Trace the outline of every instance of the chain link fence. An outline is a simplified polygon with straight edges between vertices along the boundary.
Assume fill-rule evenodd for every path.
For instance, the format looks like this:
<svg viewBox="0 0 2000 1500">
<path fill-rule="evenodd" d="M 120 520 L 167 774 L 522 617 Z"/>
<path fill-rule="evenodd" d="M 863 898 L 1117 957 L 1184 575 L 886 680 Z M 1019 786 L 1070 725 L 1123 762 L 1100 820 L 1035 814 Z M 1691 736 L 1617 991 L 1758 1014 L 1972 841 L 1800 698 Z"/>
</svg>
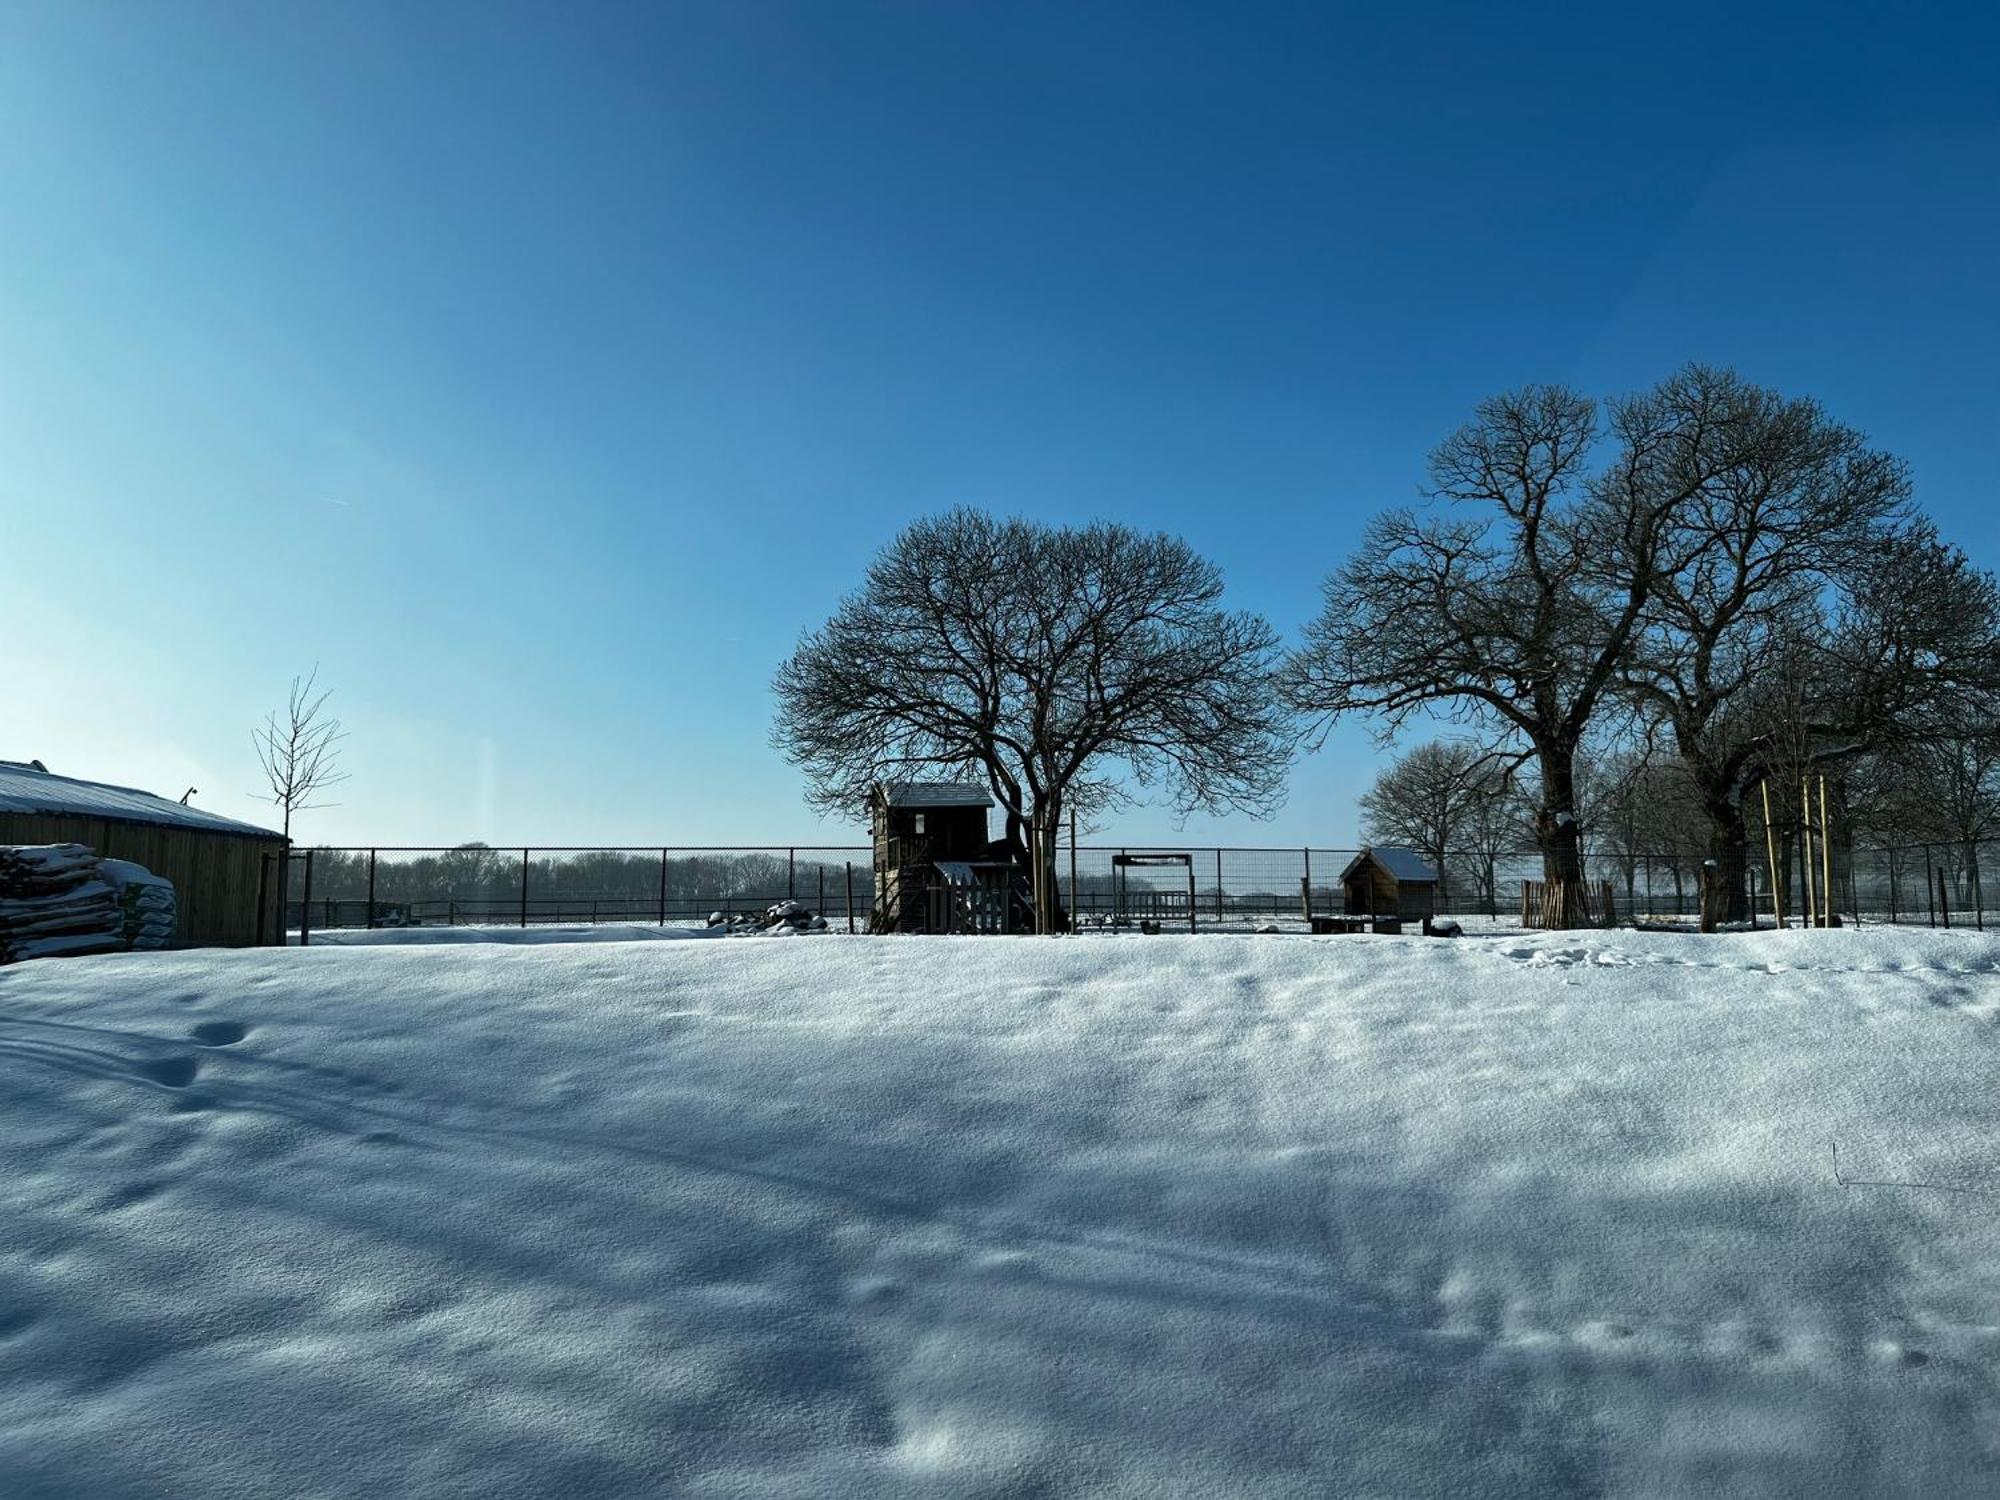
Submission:
<svg viewBox="0 0 2000 1500">
<path fill-rule="evenodd" d="M 704 924 L 711 913 L 749 914 L 794 899 L 824 915 L 837 930 L 865 931 L 875 892 L 868 846 L 796 846 L 500 848 L 333 848 L 296 851 L 270 878 L 272 923 L 292 932 L 345 928 L 455 925 Z M 1344 906 L 1340 877 L 1358 849 L 1064 844 L 1056 852 L 1058 890 L 1065 907 L 1085 926 L 1148 922 L 1207 930 L 1303 927 L 1309 914 L 1338 914 Z M 1834 905 L 1847 921 L 1985 928 L 1983 873 L 2000 851 L 1985 843 L 1931 843 L 1835 851 Z M 1696 856 L 1586 854 L 1585 878 L 1612 886 L 1620 922 L 1687 923 L 1699 915 L 1702 866 Z M 1543 878 L 1539 852 L 1457 854 L 1445 861 L 1436 907 L 1470 931 L 1518 928 L 1522 883 Z M 1773 917 L 1766 851 L 1755 849 L 1749 879 L 1752 911 L 1766 924 Z M 1795 922 L 1801 915 L 1796 867 L 1787 874 L 1786 916 Z M 1176 856 L 1174 863 L 1127 862 L 1121 856 Z"/>
</svg>

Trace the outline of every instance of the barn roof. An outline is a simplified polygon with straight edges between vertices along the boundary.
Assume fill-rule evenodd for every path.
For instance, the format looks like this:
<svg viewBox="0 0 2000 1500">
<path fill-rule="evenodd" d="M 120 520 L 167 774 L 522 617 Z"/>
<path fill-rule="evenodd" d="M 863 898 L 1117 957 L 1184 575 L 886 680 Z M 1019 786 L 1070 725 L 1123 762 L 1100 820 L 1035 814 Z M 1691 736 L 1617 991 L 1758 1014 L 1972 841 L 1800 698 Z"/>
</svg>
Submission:
<svg viewBox="0 0 2000 1500">
<path fill-rule="evenodd" d="M 1345 880 L 1365 861 L 1371 860 L 1400 883 L 1438 883 L 1438 874 L 1416 851 L 1406 847 L 1388 846 L 1371 846 L 1358 853 L 1342 873 L 1341 880 Z"/>
<path fill-rule="evenodd" d="M 0 761 L 0 812 L 98 818 L 121 822 L 164 826 L 280 841 L 282 834 L 175 802 L 141 790 L 71 778 L 44 770 L 38 762 Z"/>
<path fill-rule="evenodd" d="M 974 783 L 952 782 L 891 782 L 879 784 L 877 791 L 887 806 L 899 808 L 991 807 L 994 799 L 985 788 Z"/>
</svg>

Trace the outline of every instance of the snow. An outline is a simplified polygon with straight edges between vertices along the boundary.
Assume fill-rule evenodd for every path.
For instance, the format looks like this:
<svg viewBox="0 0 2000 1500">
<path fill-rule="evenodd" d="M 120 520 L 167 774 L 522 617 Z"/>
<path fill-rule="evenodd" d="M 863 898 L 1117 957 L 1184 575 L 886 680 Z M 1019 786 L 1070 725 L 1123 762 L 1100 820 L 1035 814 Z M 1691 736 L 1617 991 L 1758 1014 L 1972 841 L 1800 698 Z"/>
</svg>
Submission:
<svg viewBox="0 0 2000 1500">
<path fill-rule="evenodd" d="M 119 954 L 1 970 L 0 1495 L 37 1496 L 673 1496 L 1992 1495 L 2000 1484 L 2000 943 L 1972 934 L 1869 930 L 1704 937 L 1623 932 L 1443 941 L 1365 936 L 695 941 L 686 930 L 595 928 L 594 941 L 544 943 L 503 929 L 374 933 L 308 949 Z"/>
<path fill-rule="evenodd" d="M 142 790 L 81 780 L 37 769 L 31 764 L 0 760 L 0 812 L 102 818 L 123 822 L 162 825 L 278 840 L 281 834 L 175 802 Z"/>
<path fill-rule="evenodd" d="M 993 807 L 994 799 L 985 787 L 976 783 L 946 782 L 892 782 L 883 784 L 881 791 L 887 806 L 900 808 Z"/>
</svg>

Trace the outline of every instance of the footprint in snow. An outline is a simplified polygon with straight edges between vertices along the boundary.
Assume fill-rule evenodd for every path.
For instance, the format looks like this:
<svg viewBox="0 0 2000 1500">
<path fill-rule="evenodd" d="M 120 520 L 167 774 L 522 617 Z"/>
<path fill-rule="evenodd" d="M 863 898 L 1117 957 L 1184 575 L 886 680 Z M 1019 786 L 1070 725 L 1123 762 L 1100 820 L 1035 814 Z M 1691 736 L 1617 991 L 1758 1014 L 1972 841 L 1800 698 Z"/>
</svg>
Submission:
<svg viewBox="0 0 2000 1500">
<path fill-rule="evenodd" d="M 191 1030 L 189 1037 L 198 1044 L 209 1047 L 221 1047 L 239 1042 L 247 1036 L 249 1028 L 240 1022 L 226 1020 L 201 1023 Z"/>
<path fill-rule="evenodd" d="M 191 1056 L 173 1056 L 142 1061 L 132 1064 L 132 1071 L 139 1076 L 169 1088 L 179 1089 L 189 1086 L 199 1074 L 199 1061 Z"/>
</svg>

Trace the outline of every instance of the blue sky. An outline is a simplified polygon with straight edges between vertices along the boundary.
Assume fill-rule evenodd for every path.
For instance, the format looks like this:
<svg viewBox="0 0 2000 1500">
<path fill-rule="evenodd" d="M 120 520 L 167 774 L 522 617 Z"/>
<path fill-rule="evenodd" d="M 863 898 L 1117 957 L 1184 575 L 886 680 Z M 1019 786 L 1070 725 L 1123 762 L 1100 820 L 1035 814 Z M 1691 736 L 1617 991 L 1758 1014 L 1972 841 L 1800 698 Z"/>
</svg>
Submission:
<svg viewBox="0 0 2000 1500">
<path fill-rule="evenodd" d="M 1999 565 L 2000 23 L 1990 7 L 862 5 L 130 4 L 13 2 L 0 24 L 0 752 L 258 817 L 249 728 L 315 660 L 352 735 L 339 807 L 303 815 L 300 834 L 331 842 L 777 842 L 846 836 L 806 811 L 797 776 L 768 746 L 770 671 L 906 520 L 960 502 L 1052 520 L 1098 516 L 1178 531 L 1223 567 L 1236 601 L 1294 633 L 1369 511 L 1414 496 L 1426 452 L 1486 393 L 1538 379 L 1620 392 L 1698 358 L 1822 401 L 1912 462 L 1921 499 L 1983 565 Z M 1113 837 L 1344 844 L 1377 751 L 1359 725 L 1298 766 L 1288 807 L 1269 824 L 1125 816 Z"/>
</svg>

